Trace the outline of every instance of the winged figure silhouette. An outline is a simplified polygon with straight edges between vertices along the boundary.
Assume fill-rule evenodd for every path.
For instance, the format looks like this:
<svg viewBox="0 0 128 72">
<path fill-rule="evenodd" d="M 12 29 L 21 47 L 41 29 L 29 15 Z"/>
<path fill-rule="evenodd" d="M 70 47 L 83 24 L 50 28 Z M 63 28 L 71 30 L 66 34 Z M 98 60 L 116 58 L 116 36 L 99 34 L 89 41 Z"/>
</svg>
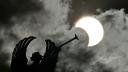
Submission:
<svg viewBox="0 0 128 72">
<path fill-rule="evenodd" d="M 19 41 L 16 45 L 14 49 L 12 54 L 11 67 L 11 72 L 53 72 L 55 71 L 56 63 L 58 58 L 58 54 L 60 50 L 60 48 L 56 47 L 54 42 L 53 42 L 50 40 L 49 39 L 45 40 L 46 44 L 46 51 L 44 55 L 45 56 L 40 55 L 40 54 L 39 52 L 35 52 L 33 53 L 31 58 L 30 59 L 34 62 L 30 65 L 27 64 L 28 61 L 26 55 L 27 48 L 29 44 L 32 40 L 36 39 L 36 37 L 32 36 L 25 38 Z"/>
</svg>

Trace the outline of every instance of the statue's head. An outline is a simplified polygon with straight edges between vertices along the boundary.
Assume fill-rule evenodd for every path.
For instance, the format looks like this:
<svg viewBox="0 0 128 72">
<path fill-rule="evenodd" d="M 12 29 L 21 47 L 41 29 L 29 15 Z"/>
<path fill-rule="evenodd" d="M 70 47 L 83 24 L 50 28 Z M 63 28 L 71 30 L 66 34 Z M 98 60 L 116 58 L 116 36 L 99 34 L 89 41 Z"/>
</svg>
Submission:
<svg viewBox="0 0 128 72">
<path fill-rule="evenodd" d="M 31 60 L 35 62 L 39 62 L 42 58 L 42 57 L 39 52 L 34 52 L 32 55 Z"/>
</svg>

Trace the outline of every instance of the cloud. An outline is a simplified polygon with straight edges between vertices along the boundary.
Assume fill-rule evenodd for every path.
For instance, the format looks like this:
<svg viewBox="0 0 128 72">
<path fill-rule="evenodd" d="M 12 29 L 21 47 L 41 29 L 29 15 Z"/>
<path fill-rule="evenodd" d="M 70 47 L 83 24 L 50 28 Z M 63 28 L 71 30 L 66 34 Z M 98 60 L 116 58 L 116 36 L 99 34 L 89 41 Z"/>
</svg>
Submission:
<svg viewBox="0 0 128 72">
<path fill-rule="evenodd" d="M 81 46 L 83 42 L 84 44 L 85 42 L 86 41 L 78 43 L 74 42 L 75 44 L 70 46 L 69 50 L 65 50 L 68 51 L 73 54 L 69 54 L 66 52 L 64 52 L 63 56 L 60 56 L 63 58 L 60 58 L 60 64 L 63 64 L 59 66 L 61 68 L 56 70 L 58 70 L 58 72 L 63 72 L 65 70 L 67 72 L 74 71 L 85 72 L 83 71 L 94 72 L 117 72 L 128 71 L 127 68 L 128 67 L 127 64 L 128 56 L 127 52 L 128 48 L 127 50 L 128 45 L 127 47 L 128 27 L 128 19 L 127 15 L 124 11 L 124 9 L 116 10 L 117 9 L 113 9 L 100 13 L 99 15 L 95 15 L 97 19 L 99 19 L 103 25 L 105 33 L 104 37 L 101 43 L 100 43 L 96 46 L 92 47 L 88 50 L 89 49 L 85 47 L 87 46 Z M 83 54 L 90 55 L 92 55 L 87 58 L 84 56 L 81 55 Z M 78 62 L 82 62 L 81 59 L 82 58 L 85 62 L 81 63 Z M 86 58 L 87 59 L 89 59 L 89 62 L 86 63 Z M 77 55 L 81 57 L 81 58 L 77 57 Z M 73 46 L 76 44 L 78 46 Z M 82 52 L 81 50 L 82 47 L 83 48 Z M 80 51 L 81 53 L 76 53 Z M 63 59 L 63 60 L 61 63 L 61 59 Z M 76 59 L 72 58 L 75 57 Z M 81 33 L 83 34 L 84 33 L 80 32 Z M 80 48 L 77 47 L 81 47 L 81 48 Z M 71 47 L 71 52 L 70 50 Z M 77 49 L 75 48 L 79 48 L 78 49 Z M 66 55 L 67 53 L 67 57 Z M 89 51 L 89 54 L 88 53 Z"/>
<path fill-rule="evenodd" d="M 103 40 L 99 45 L 98 47 L 97 58 L 100 62 L 104 63 L 109 66 L 112 67 L 113 67 L 113 70 L 114 68 L 116 72 L 128 71 L 127 70 L 127 63 L 126 65 L 128 57 L 127 52 L 128 48 L 127 50 L 127 43 L 128 31 L 127 27 L 128 29 L 128 19 L 127 15 L 124 11 L 124 9 L 118 10 L 116 10 L 112 9 L 114 10 L 109 10 L 104 12 L 97 16 L 102 23 L 104 28 L 105 33 L 103 34 L 105 34 Z"/>
</svg>

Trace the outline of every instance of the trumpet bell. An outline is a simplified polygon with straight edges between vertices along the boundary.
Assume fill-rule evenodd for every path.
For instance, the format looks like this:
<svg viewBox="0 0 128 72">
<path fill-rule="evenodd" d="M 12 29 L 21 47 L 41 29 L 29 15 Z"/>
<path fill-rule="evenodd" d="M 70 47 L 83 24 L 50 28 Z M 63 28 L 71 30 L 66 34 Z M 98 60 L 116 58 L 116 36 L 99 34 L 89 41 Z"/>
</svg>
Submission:
<svg viewBox="0 0 128 72">
<path fill-rule="evenodd" d="M 75 34 L 75 39 L 79 40 L 78 36 Z"/>
</svg>

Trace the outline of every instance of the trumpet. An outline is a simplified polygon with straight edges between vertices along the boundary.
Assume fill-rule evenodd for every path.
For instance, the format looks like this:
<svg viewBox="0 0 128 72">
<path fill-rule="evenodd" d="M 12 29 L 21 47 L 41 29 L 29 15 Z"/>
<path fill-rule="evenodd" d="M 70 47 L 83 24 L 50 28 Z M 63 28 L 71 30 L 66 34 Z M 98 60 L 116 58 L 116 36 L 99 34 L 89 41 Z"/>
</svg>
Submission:
<svg viewBox="0 0 128 72">
<path fill-rule="evenodd" d="M 59 48 L 60 48 L 69 43 L 76 39 L 77 40 L 79 40 L 78 36 L 75 34 L 75 37 L 66 42 L 59 46 Z"/>
</svg>

